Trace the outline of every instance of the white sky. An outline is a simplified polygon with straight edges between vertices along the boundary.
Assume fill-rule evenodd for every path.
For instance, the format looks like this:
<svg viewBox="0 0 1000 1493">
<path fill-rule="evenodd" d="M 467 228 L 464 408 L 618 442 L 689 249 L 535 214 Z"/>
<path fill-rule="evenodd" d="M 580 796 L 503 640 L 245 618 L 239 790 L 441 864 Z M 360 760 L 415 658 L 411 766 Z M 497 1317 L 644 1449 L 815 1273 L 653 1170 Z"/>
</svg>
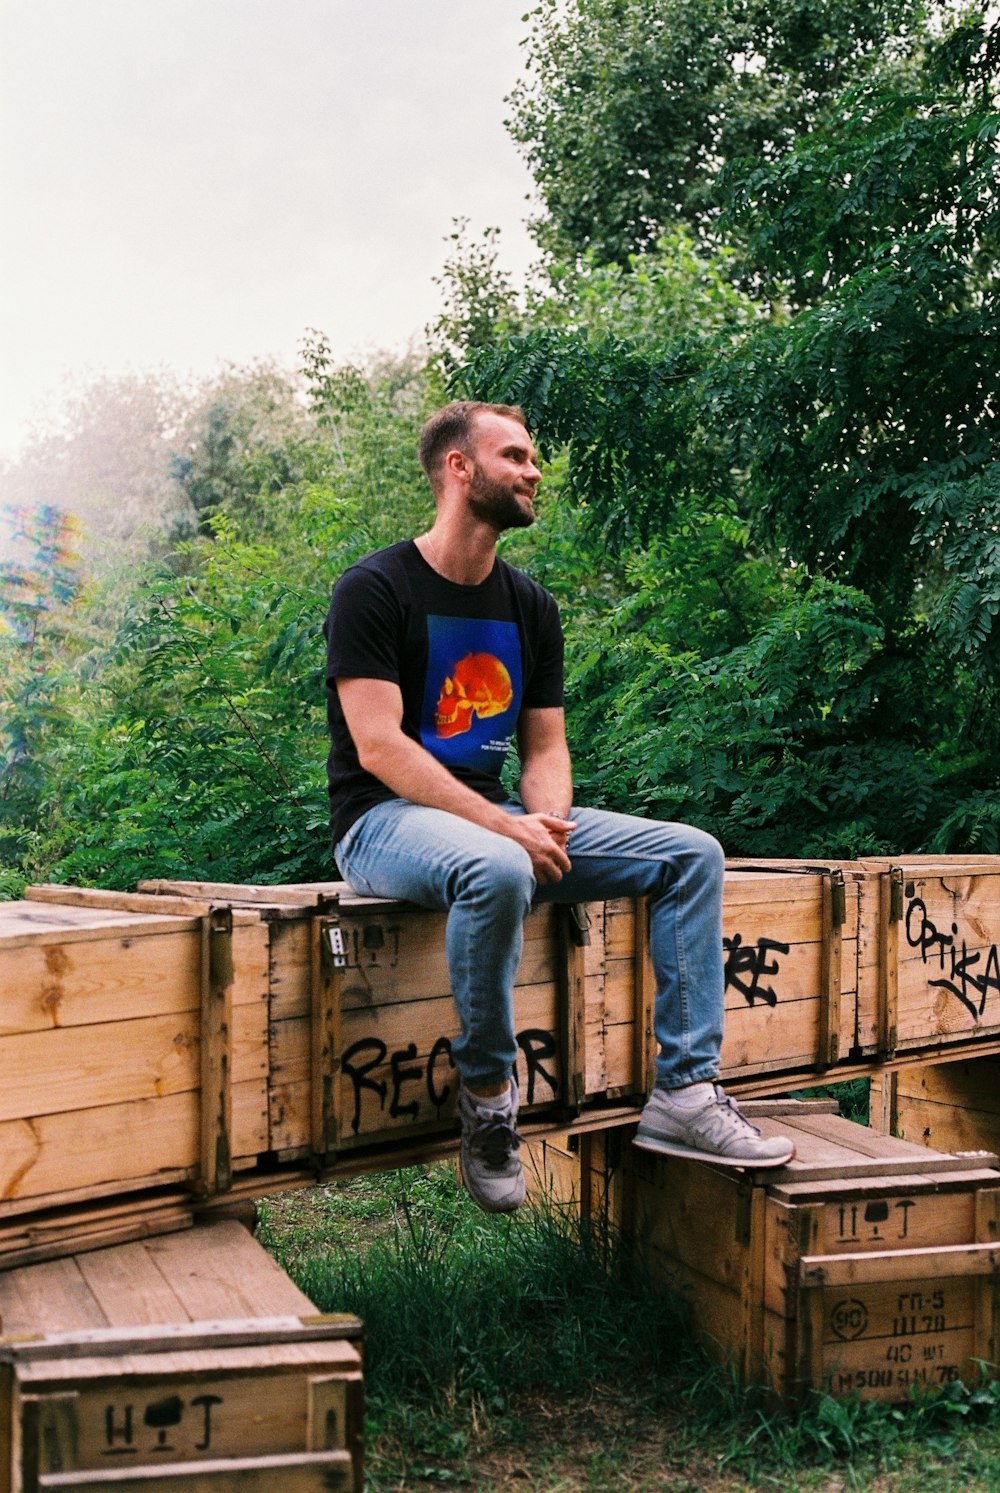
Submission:
<svg viewBox="0 0 1000 1493">
<path fill-rule="evenodd" d="M 378 347 L 402 349 L 435 314 L 440 297 L 431 277 L 441 271 L 453 217 L 469 217 L 473 231 L 501 225 L 503 264 L 519 273 L 533 258 L 525 228 L 531 181 L 503 127 L 504 99 L 523 68 L 524 0 L 0 0 L 0 456 L 14 454 L 30 418 L 56 409 L 63 381 L 82 374 L 163 368 L 207 374 L 220 364 L 273 356 L 293 365 L 304 330 L 319 327 L 344 359 Z"/>
</svg>

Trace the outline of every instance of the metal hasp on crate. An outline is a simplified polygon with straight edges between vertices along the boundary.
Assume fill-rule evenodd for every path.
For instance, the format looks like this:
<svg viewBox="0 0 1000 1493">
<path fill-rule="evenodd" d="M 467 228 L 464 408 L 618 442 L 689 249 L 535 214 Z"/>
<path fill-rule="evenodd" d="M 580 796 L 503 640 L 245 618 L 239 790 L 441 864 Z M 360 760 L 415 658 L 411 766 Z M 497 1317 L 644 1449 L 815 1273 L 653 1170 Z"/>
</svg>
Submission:
<svg viewBox="0 0 1000 1493">
<path fill-rule="evenodd" d="M 347 964 L 342 928 L 336 915 L 314 917 L 312 928 L 312 1000 L 310 1066 L 311 1080 L 311 1149 L 317 1165 L 328 1166 L 333 1164 L 341 1131 L 340 1031 L 342 976 Z"/>
<path fill-rule="evenodd" d="M 823 996 L 820 1011 L 820 1038 L 817 1059 L 819 1067 L 834 1065 L 840 1057 L 841 1002 L 843 957 L 842 948 L 842 932 L 846 917 L 846 889 L 843 871 L 837 867 L 823 873 L 823 923 L 825 934 L 822 945 L 821 979 Z"/>
<path fill-rule="evenodd" d="M 226 1191 L 231 1185 L 232 1084 L 231 1080 L 233 1023 L 232 992 L 234 977 L 232 946 L 233 919 L 231 907 L 213 907 L 202 923 L 204 956 L 202 961 L 203 983 L 201 1050 L 201 1161 L 200 1190 L 209 1194 Z"/>
<path fill-rule="evenodd" d="M 565 904 L 556 907 L 555 929 L 558 948 L 557 959 L 559 1010 L 559 1036 L 563 1078 L 562 1113 L 568 1120 L 579 1113 L 585 1097 L 586 1083 L 584 1048 L 585 1037 L 586 963 L 585 949 L 590 945 L 589 920 L 585 904 Z"/>
</svg>

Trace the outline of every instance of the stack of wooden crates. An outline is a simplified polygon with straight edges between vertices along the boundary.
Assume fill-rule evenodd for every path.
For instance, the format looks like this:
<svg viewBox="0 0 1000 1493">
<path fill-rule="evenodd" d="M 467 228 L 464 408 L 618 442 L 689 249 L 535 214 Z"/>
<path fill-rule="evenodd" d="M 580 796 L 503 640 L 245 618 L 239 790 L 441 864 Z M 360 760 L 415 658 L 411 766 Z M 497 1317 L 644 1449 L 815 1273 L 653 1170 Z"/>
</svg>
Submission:
<svg viewBox="0 0 1000 1493">
<path fill-rule="evenodd" d="M 0 1057 L 12 1078 L 0 1103 L 0 1263 L 15 1268 L 98 1245 L 147 1247 L 220 1200 L 406 1162 L 454 1150 L 457 1083 L 449 1053 L 458 1028 L 444 961 L 443 917 L 402 904 L 357 896 L 339 882 L 273 888 L 151 881 L 132 894 L 34 887 L 22 903 L 0 905 L 0 963 L 11 994 L 0 1025 Z M 540 1181 L 648 1241 L 655 1271 L 682 1284 L 706 1335 L 785 1399 L 816 1383 L 842 1393 L 855 1385 L 884 1322 L 920 1315 L 863 1294 L 884 1286 L 927 1301 L 934 1347 L 942 1372 L 969 1374 L 977 1357 L 995 1361 L 987 1268 L 995 1234 L 991 1163 L 903 1149 L 854 1125 L 838 1135 L 836 1157 L 816 1157 L 835 1115 L 765 1116 L 760 1123 L 804 1127 L 796 1163 L 771 1179 L 649 1158 L 631 1150 L 629 1128 L 653 1079 L 653 987 L 646 906 L 622 901 L 533 911 L 515 993 L 523 1118 Z M 873 1078 L 879 1114 L 901 1116 L 902 1073 L 1000 1050 L 998 861 L 973 863 L 730 864 L 725 893 L 726 1033 L 721 1062 L 727 1086 L 751 1098 L 863 1074 Z M 873 1360 L 865 1392 L 894 1394 L 929 1379 L 905 1376 L 919 1345 L 900 1327 L 898 1375 Z M 888 1244 L 884 1234 L 834 1236 L 840 1215 L 858 1220 L 933 1218 L 926 1231 Z M 931 1264 L 945 1281 L 961 1278 L 973 1307 L 934 1306 L 945 1285 L 929 1286 Z"/>
</svg>

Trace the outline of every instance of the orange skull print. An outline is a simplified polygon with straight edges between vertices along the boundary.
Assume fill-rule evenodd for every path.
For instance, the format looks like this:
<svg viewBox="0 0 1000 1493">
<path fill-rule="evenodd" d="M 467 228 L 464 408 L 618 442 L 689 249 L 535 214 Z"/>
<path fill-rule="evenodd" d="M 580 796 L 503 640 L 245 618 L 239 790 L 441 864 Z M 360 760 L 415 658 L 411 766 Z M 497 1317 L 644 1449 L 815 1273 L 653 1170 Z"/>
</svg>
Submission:
<svg viewBox="0 0 1000 1493">
<path fill-rule="evenodd" d="M 503 713 L 510 708 L 513 697 L 513 689 L 509 673 L 501 661 L 489 653 L 469 653 L 458 662 L 451 674 L 446 677 L 440 693 L 435 714 L 435 728 L 439 737 L 452 737 L 469 731 L 474 716 L 480 720 Z"/>
</svg>

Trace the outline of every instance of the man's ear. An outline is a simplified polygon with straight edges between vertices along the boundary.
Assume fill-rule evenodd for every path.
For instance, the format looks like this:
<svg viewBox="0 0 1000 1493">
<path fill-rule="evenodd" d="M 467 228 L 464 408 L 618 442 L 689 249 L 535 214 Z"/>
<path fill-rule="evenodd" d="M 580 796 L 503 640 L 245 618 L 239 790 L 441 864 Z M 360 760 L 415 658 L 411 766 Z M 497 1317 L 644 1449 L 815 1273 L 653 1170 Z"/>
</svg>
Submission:
<svg viewBox="0 0 1000 1493">
<path fill-rule="evenodd" d="M 449 450 L 445 457 L 444 464 L 446 471 L 450 477 L 462 480 L 468 477 L 472 469 L 472 462 L 468 455 L 457 447 Z"/>
</svg>

